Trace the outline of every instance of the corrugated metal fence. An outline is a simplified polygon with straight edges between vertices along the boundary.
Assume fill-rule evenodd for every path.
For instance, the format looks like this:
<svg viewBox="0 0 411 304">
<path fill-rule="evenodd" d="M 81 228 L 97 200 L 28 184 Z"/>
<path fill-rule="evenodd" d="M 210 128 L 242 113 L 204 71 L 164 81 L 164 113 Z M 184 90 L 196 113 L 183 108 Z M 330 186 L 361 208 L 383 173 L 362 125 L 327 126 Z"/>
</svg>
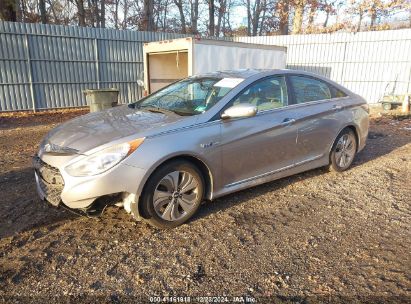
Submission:
<svg viewBox="0 0 411 304">
<path fill-rule="evenodd" d="M 411 93 L 411 29 L 353 33 L 343 33 L 308 35 L 271 36 L 253 37 L 239 37 L 234 39 L 237 41 L 253 43 L 287 46 L 287 68 L 306 70 L 323 75 L 343 85 L 367 99 L 371 103 L 375 103 L 385 94 L 402 94 Z"/>
<path fill-rule="evenodd" d="M 127 102 L 138 99 L 142 93 L 136 81 L 143 78 L 143 67 L 142 48 L 143 42 L 175 38 L 185 36 L 177 34 L 111 30 L 47 25 L 0 22 L 0 111 L 6 111 L 76 107 L 87 105 L 81 90 L 89 88 L 106 88 L 115 87 L 120 89 L 120 102 Z M 332 34 L 256 37 L 239 37 L 234 40 L 246 42 L 287 46 L 287 63 L 289 68 L 308 70 L 324 75 L 344 85 L 365 97 L 370 102 L 377 102 L 384 92 L 402 94 L 411 91 L 411 29 L 403 30 L 349 34 Z"/>
<path fill-rule="evenodd" d="M 184 35 L 173 34 L 86 28 L 35 24 L 27 24 L 4 22 L 0 22 L 0 111 L 29 110 L 86 106 L 86 102 L 81 90 L 89 88 L 109 88 L 114 87 L 120 89 L 120 102 L 127 102 L 141 97 L 141 89 L 136 81 L 143 78 L 143 67 L 142 48 L 143 42 L 180 37 Z"/>
</svg>

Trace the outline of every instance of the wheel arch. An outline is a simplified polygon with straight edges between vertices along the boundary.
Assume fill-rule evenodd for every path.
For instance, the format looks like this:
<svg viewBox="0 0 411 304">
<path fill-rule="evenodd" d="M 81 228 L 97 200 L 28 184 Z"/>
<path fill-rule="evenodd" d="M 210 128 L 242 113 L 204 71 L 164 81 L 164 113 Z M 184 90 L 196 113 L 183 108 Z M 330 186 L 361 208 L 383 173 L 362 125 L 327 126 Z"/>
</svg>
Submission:
<svg viewBox="0 0 411 304">
<path fill-rule="evenodd" d="M 143 192 L 150 177 L 161 167 L 167 163 L 180 160 L 181 161 L 185 161 L 190 163 L 194 165 L 198 169 L 199 169 L 203 177 L 205 184 L 205 193 L 204 198 L 210 200 L 212 199 L 213 187 L 213 175 L 208 165 L 201 159 L 199 157 L 188 154 L 181 154 L 179 155 L 175 155 L 161 161 L 154 166 L 153 165 L 153 169 L 148 172 L 143 181 L 137 192 L 138 202 L 138 210 L 139 215 L 142 215 L 140 211 L 141 196 Z"/>
<path fill-rule="evenodd" d="M 348 129 L 352 130 L 355 136 L 356 142 L 356 154 L 358 151 L 360 142 L 359 141 L 359 132 L 358 127 L 354 124 L 348 124 L 340 129 L 333 141 L 332 144 L 329 149 L 329 156 L 332 151 L 333 148 L 336 143 L 336 141 L 340 135 L 344 130 Z"/>
<path fill-rule="evenodd" d="M 155 171 L 166 163 L 178 160 L 186 161 L 193 164 L 195 166 L 199 169 L 204 179 L 205 185 L 205 193 L 204 197 L 207 199 L 211 199 L 212 197 L 213 185 L 213 176 L 211 171 L 208 165 L 201 159 L 195 156 L 187 154 L 182 154 L 184 155 L 178 155 L 170 158 L 160 163 L 151 174 L 153 174 Z"/>
</svg>

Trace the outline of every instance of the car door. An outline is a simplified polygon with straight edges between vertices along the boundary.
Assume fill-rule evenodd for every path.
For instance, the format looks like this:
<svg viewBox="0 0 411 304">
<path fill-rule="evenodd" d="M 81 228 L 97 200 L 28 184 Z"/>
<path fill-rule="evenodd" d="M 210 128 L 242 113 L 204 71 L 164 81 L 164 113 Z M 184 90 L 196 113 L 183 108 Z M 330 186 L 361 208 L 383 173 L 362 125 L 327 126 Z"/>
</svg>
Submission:
<svg viewBox="0 0 411 304">
<path fill-rule="evenodd" d="M 341 111 L 343 107 L 342 100 L 346 97 L 345 93 L 338 90 L 328 83 L 324 81 L 311 76 L 303 75 L 289 75 L 288 77 L 293 96 L 295 124 L 298 129 L 297 144 L 298 156 L 297 154 L 298 163 L 302 163 L 328 156 L 329 150 L 344 120 L 340 115 L 343 115 Z"/>
<path fill-rule="evenodd" d="M 249 103 L 255 105 L 258 111 L 256 116 L 247 118 L 221 120 L 222 176 L 223 185 L 228 187 L 251 181 L 268 173 L 269 174 L 288 166 L 293 163 L 296 152 L 296 142 L 297 130 L 293 123 L 292 112 L 288 110 L 288 91 L 285 76 L 279 75 L 264 78 L 255 82 L 246 88 L 224 108 L 241 103 Z"/>
</svg>

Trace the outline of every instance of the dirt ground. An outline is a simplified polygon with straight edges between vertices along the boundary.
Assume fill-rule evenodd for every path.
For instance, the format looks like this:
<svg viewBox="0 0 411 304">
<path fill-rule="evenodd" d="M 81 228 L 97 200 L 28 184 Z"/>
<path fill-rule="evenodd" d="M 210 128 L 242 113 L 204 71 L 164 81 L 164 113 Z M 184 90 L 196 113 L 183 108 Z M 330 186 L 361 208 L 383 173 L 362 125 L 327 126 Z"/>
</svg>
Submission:
<svg viewBox="0 0 411 304">
<path fill-rule="evenodd" d="M 56 209 L 39 200 L 36 193 L 31 160 L 42 137 L 55 125 L 83 112 L 79 111 L 68 111 L 61 113 L 0 117 L 0 302 L 106 302 L 110 303 L 159 301 L 152 296 L 190 296 L 190 302 L 218 302 L 244 300 L 272 303 L 360 302 L 379 303 L 411 303 L 411 119 L 399 120 L 384 116 L 372 119 L 369 139 L 366 149 L 358 155 L 353 167 L 342 174 L 330 173 L 323 169 L 318 169 L 253 188 L 204 204 L 190 223 L 169 231 L 156 230 L 141 222 L 135 222 L 121 208 L 109 207 L 99 220 L 81 217 L 61 209 Z M 204 298 L 207 296 L 219 296 L 222 298 Z"/>
</svg>

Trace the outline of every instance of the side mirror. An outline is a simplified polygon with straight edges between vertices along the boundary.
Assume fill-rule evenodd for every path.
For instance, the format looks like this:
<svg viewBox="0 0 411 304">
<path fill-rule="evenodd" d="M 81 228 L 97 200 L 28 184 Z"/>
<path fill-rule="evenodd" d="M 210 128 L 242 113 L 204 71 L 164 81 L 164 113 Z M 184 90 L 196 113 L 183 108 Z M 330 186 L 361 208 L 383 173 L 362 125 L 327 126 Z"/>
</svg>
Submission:
<svg viewBox="0 0 411 304">
<path fill-rule="evenodd" d="M 257 107 L 253 105 L 246 103 L 242 103 L 230 107 L 223 112 L 221 116 L 222 119 L 239 118 L 243 118 L 255 116 L 257 113 Z"/>
</svg>

